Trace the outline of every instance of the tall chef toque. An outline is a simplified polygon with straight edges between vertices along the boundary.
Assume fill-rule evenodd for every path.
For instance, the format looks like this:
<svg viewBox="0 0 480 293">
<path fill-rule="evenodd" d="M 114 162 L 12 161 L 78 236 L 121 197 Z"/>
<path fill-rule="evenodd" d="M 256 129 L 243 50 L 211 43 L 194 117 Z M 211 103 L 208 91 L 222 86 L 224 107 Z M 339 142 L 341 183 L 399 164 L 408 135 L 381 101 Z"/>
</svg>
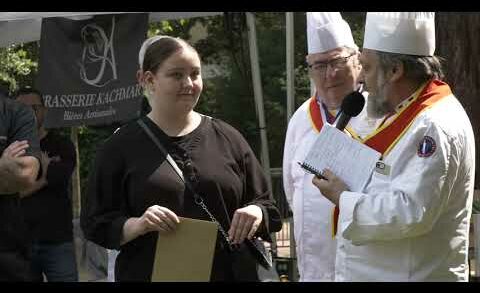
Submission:
<svg viewBox="0 0 480 293">
<path fill-rule="evenodd" d="M 355 49 L 359 49 L 355 43 L 348 23 L 344 21 L 339 12 L 307 12 L 307 32 L 308 54 L 321 53 L 344 46 Z"/>
<path fill-rule="evenodd" d="M 434 12 L 368 12 L 366 19 L 365 32 L 363 48 L 386 52 L 411 55 L 428 56 L 433 56 L 435 49 L 435 31 Z"/>
</svg>

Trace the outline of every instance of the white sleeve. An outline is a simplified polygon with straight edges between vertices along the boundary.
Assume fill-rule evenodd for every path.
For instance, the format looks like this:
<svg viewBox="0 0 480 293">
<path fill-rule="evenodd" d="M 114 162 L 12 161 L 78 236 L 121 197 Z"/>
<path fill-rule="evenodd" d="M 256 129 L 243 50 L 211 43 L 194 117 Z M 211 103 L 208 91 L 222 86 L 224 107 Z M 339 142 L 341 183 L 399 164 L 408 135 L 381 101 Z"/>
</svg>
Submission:
<svg viewBox="0 0 480 293">
<path fill-rule="evenodd" d="M 431 124 L 430 126 L 414 134 L 406 145 L 402 145 L 402 149 L 399 154 L 399 158 L 391 168 L 389 188 L 375 189 L 375 180 L 379 180 L 376 176 L 385 176 L 374 172 L 370 185 L 373 185 L 368 193 L 342 192 L 340 200 L 339 231 L 344 238 L 349 240 L 356 245 L 361 245 L 369 242 L 391 240 L 418 236 L 430 231 L 447 203 L 451 187 L 446 181 L 454 178 L 447 179 L 447 172 L 450 168 L 455 173 L 458 166 L 459 154 L 454 140 L 447 137 L 445 133 Z M 428 157 L 420 157 L 417 153 L 418 146 L 425 136 L 431 136 L 436 143 L 435 153 Z"/>
<path fill-rule="evenodd" d="M 282 166 L 283 182 L 284 190 L 288 204 L 293 211 L 293 196 L 294 190 L 292 172 L 292 168 L 291 168 L 295 150 L 295 139 L 293 123 L 293 116 L 288 125 L 284 147 L 283 159 Z"/>
</svg>

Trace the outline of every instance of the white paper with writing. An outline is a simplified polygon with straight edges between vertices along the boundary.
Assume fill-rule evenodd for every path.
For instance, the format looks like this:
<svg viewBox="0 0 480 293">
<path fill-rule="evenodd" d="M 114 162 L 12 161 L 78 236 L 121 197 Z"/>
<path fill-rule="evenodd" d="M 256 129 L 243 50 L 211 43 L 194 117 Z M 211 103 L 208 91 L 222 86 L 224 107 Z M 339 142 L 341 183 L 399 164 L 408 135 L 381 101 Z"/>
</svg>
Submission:
<svg viewBox="0 0 480 293">
<path fill-rule="evenodd" d="M 325 124 L 322 129 L 317 139 L 304 160 L 304 164 L 309 165 L 321 173 L 324 169 L 328 169 L 345 182 L 351 191 L 357 192 L 361 192 L 367 183 L 381 155 L 380 153 L 373 149 L 348 136 L 348 135 L 330 125 Z"/>
</svg>

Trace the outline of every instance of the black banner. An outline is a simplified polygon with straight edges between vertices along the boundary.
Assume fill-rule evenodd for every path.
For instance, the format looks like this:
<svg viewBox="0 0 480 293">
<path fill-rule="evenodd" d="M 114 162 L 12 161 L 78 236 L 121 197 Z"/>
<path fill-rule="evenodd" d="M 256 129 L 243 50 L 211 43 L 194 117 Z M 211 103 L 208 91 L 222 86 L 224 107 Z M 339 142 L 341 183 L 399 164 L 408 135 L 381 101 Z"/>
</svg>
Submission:
<svg viewBox="0 0 480 293">
<path fill-rule="evenodd" d="M 140 114 L 142 88 L 137 84 L 136 73 L 138 69 L 138 52 L 146 35 L 148 24 L 148 14 L 133 14 L 101 15 L 85 20 L 73 20 L 66 18 L 43 18 L 40 45 L 40 53 L 39 76 L 37 80 L 37 86 L 43 94 L 45 105 L 48 109 L 44 125 L 49 128 L 85 125 L 100 125 L 133 119 Z"/>
</svg>

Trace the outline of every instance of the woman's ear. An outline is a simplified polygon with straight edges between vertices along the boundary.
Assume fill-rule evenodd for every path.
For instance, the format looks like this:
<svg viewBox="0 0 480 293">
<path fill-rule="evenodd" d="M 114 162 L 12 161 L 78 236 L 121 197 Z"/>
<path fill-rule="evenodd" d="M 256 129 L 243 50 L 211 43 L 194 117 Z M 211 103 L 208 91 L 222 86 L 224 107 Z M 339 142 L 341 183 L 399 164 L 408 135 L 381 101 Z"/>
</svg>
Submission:
<svg viewBox="0 0 480 293">
<path fill-rule="evenodd" d="M 141 76 L 142 84 L 141 84 L 145 91 L 150 95 L 153 93 L 154 89 L 154 75 L 149 71 L 145 71 L 147 72 L 143 72 Z"/>
<path fill-rule="evenodd" d="M 140 68 L 138 71 L 137 69 L 136 77 L 138 82 L 142 87 L 144 83 L 144 77 L 143 72 Z"/>
<path fill-rule="evenodd" d="M 145 71 L 147 72 L 143 72 L 143 81 L 146 87 L 153 87 L 154 81 L 154 75 L 149 71 Z"/>
</svg>

